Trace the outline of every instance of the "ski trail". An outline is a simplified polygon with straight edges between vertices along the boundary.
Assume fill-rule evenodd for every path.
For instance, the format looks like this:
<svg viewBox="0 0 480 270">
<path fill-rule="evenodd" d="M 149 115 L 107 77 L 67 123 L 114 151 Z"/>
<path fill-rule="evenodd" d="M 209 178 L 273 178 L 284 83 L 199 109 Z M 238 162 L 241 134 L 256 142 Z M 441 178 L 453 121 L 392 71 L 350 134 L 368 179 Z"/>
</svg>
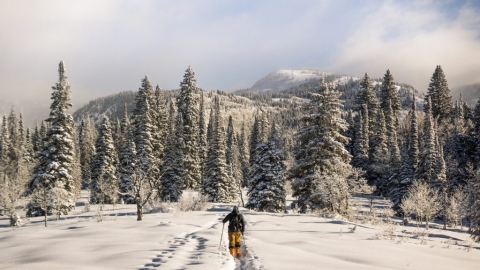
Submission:
<svg viewBox="0 0 480 270">
<path fill-rule="evenodd" d="M 266 269 L 259 258 L 256 254 L 254 250 L 246 243 L 253 239 L 249 236 L 248 229 L 251 225 L 253 228 L 253 225 L 248 219 L 244 212 L 242 214 L 246 224 L 246 230 L 242 240 L 242 245 L 241 249 L 242 253 L 247 253 L 239 260 L 235 260 L 236 264 L 236 270 L 264 270 Z"/>
<path fill-rule="evenodd" d="M 229 255 L 219 252 L 218 247 L 218 240 L 214 240 L 220 236 L 222 226 L 217 214 L 216 220 L 205 224 L 199 229 L 187 234 L 181 234 L 166 242 L 162 243 L 168 247 L 160 249 L 160 253 L 148 263 L 143 266 L 140 270 L 162 269 L 168 270 L 169 269 L 175 270 L 182 269 L 233 269 L 233 262 Z"/>
</svg>

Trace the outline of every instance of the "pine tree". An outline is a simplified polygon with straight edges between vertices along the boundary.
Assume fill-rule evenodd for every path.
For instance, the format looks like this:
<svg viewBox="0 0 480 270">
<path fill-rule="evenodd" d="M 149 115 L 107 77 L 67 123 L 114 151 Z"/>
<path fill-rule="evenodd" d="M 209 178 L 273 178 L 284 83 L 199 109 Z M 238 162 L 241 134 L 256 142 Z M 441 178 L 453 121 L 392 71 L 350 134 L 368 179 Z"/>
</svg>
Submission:
<svg viewBox="0 0 480 270">
<path fill-rule="evenodd" d="M 375 129 L 375 134 L 372 140 L 373 144 L 372 146 L 373 150 L 372 158 L 370 160 L 370 166 L 369 171 L 370 176 L 374 178 L 376 187 L 377 187 L 376 192 L 382 196 L 386 196 L 389 190 L 389 186 L 388 177 L 389 179 L 388 169 L 389 153 L 387 143 L 387 130 L 385 124 L 385 119 L 383 111 L 380 111 L 377 115 L 377 125 Z"/>
<path fill-rule="evenodd" d="M 437 153 L 435 143 L 435 131 L 434 122 L 431 109 L 431 101 L 428 97 L 426 106 L 427 110 L 425 114 L 424 123 L 424 129 L 422 141 L 423 141 L 423 148 L 419 157 L 419 163 L 416 172 L 415 178 L 425 182 L 432 185 L 437 157 Z"/>
<path fill-rule="evenodd" d="M 49 208 L 55 208 L 58 214 L 62 213 L 67 214 L 74 206 L 74 181 L 72 176 L 74 160 L 73 119 L 68 110 L 72 105 L 70 102 L 70 86 L 66 79 L 64 64 L 62 60 L 59 65 L 59 80 L 53 88 L 50 116 L 47 120 L 50 125 L 47 134 L 42 156 L 39 160 L 34 171 L 35 173 L 28 186 L 27 194 L 38 194 L 37 191 L 44 191 L 43 194 L 50 194 L 49 196 L 57 197 L 56 203 L 49 203 Z M 29 213 L 32 214 L 39 211 L 44 212 L 46 218 L 47 209 L 42 210 L 34 204 L 30 204 Z M 33 201 L 36 200 L 34 195 Z"/>
<path fill-rule="evenodd" d="M 384 77 L 382 83 L 380 95 L 380 106 L 386 115 L 388 108 L 390 102 L 391 106 L 393 115 L 397 115 L 397 114 L 401 108 L 400 100 L 398 94 L 397 88 L 395 84 L 393 76 L 390 72 L 388 69 Z"/>
<path fill-rule="evenodd" d="M 339 92 L 329 90 L 326 84 L 322 81 L 318 93 L 312 93 L 312 101 L 307 105 L 308 113 L 303 118 L 304 125 L 296 134 L 297 147 L 295 165 L 290 169 L 288 178 L 292 180 L 293 196 L 298 197 L 291 206 L 299 208 L 301 212 L 317 209 L 327 209 L 333 212 L 346 213 L 348 206 L 348 185 L 344 179 L 351 169 L 349 164 L 351 157 L 343 146 L 349 139 L 339 133 L 346 129 L 346 122 L 340 118 L 342 103 Z M 336 196 L 327 190 L 336 190 Z"/>
<path fill-rule="evenodd" d="M 373 83 L 366 72 L 365 75 L 360 83 L 360 89 L 356 99 L 357 110 L 359 111 L 363 110 L 363 106 L 366 105 L 368 110 L 368 124 L 369 122 L 368 128 L 369 132 L 368 134 L 368 138 L 372 138 L 375 125 L 376 115 L 378 111 L 378 103 L 376 95 L 373 87 Z M 366 115 L 362 115 L 365 120 Z"/>
<path fill-rule="evenodd" d="M 217 95 L 214 99 L 214 113 L 212 123 L 212 138 L 209 144 L 204 181 L 202 187 L 202 193 L 212 202 L 230 202 L 236 198 L 234 180 L 229 176 L 228 169 L 226 162 L 225 145 L 225 132 L 222 123 L 219 100 Z"/>
<path fill-rule="evenodd" d="M 97 137 L 94 125 L 88 116 L 83 119 L 80 126 L 79 137 L 79 146 L 80 164 L 82 173 L 82 188 L 86 188 L 90 185 L 92 168 L 91 167 L 93 159 L 95 155 L 95 142 Z"/>
<path fill-rule="evenodd" d="M 261 143 L 261 129 L 260 122 L 258 118 L 258 116 L 255 116 L 250 138 L 250 147 L 249 160 L 250 166 L 252 166 L 255 159 L 255 154 L 256 148 L 259 143 Z"/>
<path fill-rule="evenodd" d="M 184 184 L 182 180 L 183 153 L 185 146 L 183 140 L 183 118 L 179 112 L 176 118 L 175 125 L 173 128 L 173 118 L 175 114 L 175 110 L 172 103 L 170 103 L 169 126 L 169 135 L 166 149 L 165 150 L 165 157 L 162 169 L 163 173 L 161 177 L 160 199 L 163 201 L 177 202 L 180 198 L 183 192 Z"/>
<path fill-rule="evenodd" d="M 163 91 L 157 84 L 155 91 L 154 103 L 152 107 L 152 118 L 153 122 L 152 126 L 154 127 L 152 133 L 152 137 L 154 142 L 153 147 L 153 154 L 160 164 L 164 156 L 164 150 L 166 142 L 165 137 L 166 139 L 168 131 L 167 128 L 167 112 L 165 106 L 165 102 L 163 96 Z"/>
<path fill-rule="evenodd" d="M 201 178 L 201 169 L 200 165 L 198 144 L 199 140 L 199 111 L 196 94 L 198 90 L 196 83 L 195 74 L 190 66 L 185 72 L 183 81 L 180 84 L 181 87 L 179 96 L 177 100 L 178 113 L 182 116 L 183 128 L 184 153 L 183 156 L 183 170 L 182 174 L 184 179 L 185 188 L 195 189 L 199 186 Z"/>
<path fill-rule="evenodd" d="M 116 165 L 118 164 L 117 155 L 114 145 L 112 135 L 112 129 L 108 117 L 104 116 L 102 123 L 99 128 L 99 132 L 95 146 L 95 151 L 96 153 L 91 166 L 92 171 L 90 187 L 91 189 L 90 201 L 93 203 L 110 204 L 115 203 L 117 198 L 118 182 L 116 174 Z"/>
<path fill-rule="evenodd" d="M 137 161 L 137 165 L 140 171 L 148 177 L 155 178 L 158 176 L 158 160 L 154 156 L 154 152 L 152 142 L 153 142 L 152 133 L 154 129 L 152 124 L 150 104 L 152 101 L 153 89 L 147 76 L 142 80 L 142 85 L 135 98 L 135 108 L 133 112 L 133 140 L 136 147 Z"/>
<path fill-rule="evenodd" d="M 259 211 L 278 212 L 283 211 L 285 207 L 285 202 L 286 198 L 284 173 L 286 168 L 282 159 L 279 145 L 280 141 L 279 135 L 274 122 L 273 121 L 271 133 L 267 142 L 258 145 L 255 158 L 250 174 L 249 189 L 248 191 L 249 199 L 245 207 Z"/>
<path fill-rule="evenodd" d="M 124 203 L 131 204 L 135 204 L 135 198 L 129 195 L 134 193 L 134 190 L 132 177 L 135 172 L 136 164 L 136 149 L 135 144 L 130 137 L 126 137 L 123 142 L 123 146 L 119 155 L 119 167 L 118 165 L 119 183 L 118 188 L 121 195 L 120 197 Z"/>
<path fill-rule="evenodd" d="M 430 104 L 433 118 L 436 119 L 438 116 L 440 120 L 448 118 L 452 109 L 452 105 L 451 96 L 449 96 L 450 92 L 446 78 L 443 69 L 438 64 L 433 74 L 425 98 L 426 103 L 428 98 L 430 98 Z"/>
<path fill-rule="evenodd" d="M 369 165 L 368 156 L 368 137 L 364 134 L 368 134 L 364 127 L 368 125 L 368 120 L 364 120 L 361 113 L 359 113 L 357 119 L 355 129 L 355 135 L 356 133 L 355 140 L 353 146 L 353 153 L 352 164 L 354 167 L 364 169 L 362 170 L 367 170 Z M 365 108 L 363 115 L 368 116 Z"/>
<path fill-rule="evenodd" d="M 247 141 L 245 129 L 245 124 L 243 121 L 240 134 L 237 134 L 238 140 L 237 138 L 238 143 L 239 153 L 240 157 L 239 157 L 241 165 L 242 175 L 242 186 L 247 186 L 248 184 L 249 163 L 248 152 Z"/>
<path fill-rule="evenodd" d="M 200 99 L 199 112 L 199 155 L 201 167 L 201 172 L 203 176 L 204 173 L 204 169 L 205 171 L 204 164 L 206 159 L 207 151 L 207 140 L 206 123 L 205 116 L 204 95 L 204 91 L 201 91 Z"/>
</svg>

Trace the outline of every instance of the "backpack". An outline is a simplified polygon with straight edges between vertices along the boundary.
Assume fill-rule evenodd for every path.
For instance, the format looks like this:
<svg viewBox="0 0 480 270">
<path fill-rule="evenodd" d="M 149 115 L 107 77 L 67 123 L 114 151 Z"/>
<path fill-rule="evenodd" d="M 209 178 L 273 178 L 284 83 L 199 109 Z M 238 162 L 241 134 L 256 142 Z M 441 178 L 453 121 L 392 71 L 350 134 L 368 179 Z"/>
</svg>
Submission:
<svg viewBox="0 0 480 270">
<path fill-rule="evenodd" d="M 241 214 L 237 214 L 239 215 L 232 216 L 231 220 L 230 221 L 230 226 L 232 230 L 233 231 L 237 232 L 238 231 L 242 231 L 241 216 Z"/>
</svg>

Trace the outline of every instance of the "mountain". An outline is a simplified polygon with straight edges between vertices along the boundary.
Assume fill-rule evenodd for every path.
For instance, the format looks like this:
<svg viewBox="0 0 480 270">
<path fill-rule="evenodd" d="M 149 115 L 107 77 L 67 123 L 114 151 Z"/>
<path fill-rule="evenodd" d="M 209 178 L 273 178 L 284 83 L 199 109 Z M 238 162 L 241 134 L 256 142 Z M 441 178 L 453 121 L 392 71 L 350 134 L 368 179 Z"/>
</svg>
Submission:
<svg viewBox="0 0 480 270">
<path fill-rule="evenodd" d="M 250 88 L 242 91 L 254 92 L 273 91 L 280 91 L 284 90 L 303 84 L 308 81 L 317 79 L 317 80 L 321 78 L 331 74 L 320 70 L 321 69 L 293 69 L 291 70 L 279 70 L 271 73 L 264 77 L 258 81 Z"/>
<path fill-rule="evenodd" d="M 451 91 L 451 95 L 452 95 L 454 100 L 459 98 L 459 95 L 462 94 L 462 100 L 467 102 L 467 104 L 471 106 L 475 106 L 480 96 L 480 83 L 475 83 L 473 84 L 465 85 L 454 87 L 452 87 Z"/>
</svg>

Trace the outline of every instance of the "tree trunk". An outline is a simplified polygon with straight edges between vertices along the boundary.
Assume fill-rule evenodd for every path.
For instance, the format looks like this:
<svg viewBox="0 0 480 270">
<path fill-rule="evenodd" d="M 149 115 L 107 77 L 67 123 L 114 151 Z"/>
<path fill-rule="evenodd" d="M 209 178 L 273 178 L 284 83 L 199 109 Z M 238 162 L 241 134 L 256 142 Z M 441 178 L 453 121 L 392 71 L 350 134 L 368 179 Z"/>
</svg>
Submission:
<svg viewBox="0 0 480 270">
<path fill-rule="evenodd" d="M 44 214 L 44 224 L 46 228 L 47 226 L 47 212 L 45 209 Z"/>
<path fill-rule="evenodd" d="M 243 196 L 243 194 L 241 188 L 241 184 L 239 184 L 238 187 L 240 196 L 242 203 L 242 207 L 245 207 Z"/>
<path fill-rule="evenodd" d="M 142 221 L 143 214 L 143 210 L 141 205 L 138 201 L 137 204 L 137 221 Z"/>
</svg>

